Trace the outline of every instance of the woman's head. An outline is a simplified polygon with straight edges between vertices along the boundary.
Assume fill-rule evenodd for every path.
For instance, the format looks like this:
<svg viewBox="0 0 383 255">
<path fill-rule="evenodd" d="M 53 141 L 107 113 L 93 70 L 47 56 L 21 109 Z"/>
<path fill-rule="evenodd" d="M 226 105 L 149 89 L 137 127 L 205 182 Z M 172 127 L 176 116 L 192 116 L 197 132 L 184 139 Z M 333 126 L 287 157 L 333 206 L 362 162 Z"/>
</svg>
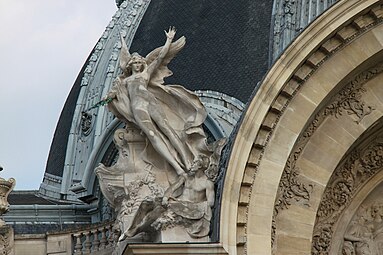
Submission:
<svg viewBox="0 0 383 255">
<path fill-rule="evenodd" d="M 146 65 L 146 62 L 144 58 L 137 53 L 133 53 L 131 58 L 128 63 L 126 67 L 127 71 L 129 74 L 141 72 L 145 69 Z"/>
</svg>

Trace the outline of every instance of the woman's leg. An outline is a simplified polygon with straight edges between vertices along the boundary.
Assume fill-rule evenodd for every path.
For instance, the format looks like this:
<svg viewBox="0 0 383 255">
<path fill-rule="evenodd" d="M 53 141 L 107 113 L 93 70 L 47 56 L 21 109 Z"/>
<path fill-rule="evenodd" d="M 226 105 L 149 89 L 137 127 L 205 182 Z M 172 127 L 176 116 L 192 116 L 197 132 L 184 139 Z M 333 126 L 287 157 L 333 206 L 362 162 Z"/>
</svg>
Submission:
<svg viewBox="0 0 383 255">
<path fill-rule="evenodd" d="M 166 115 L 157 107 L 151 107 L 150 110 L 152 114 L 151 115 L 152 118 L 159 128 L 166 136 L 170 141 L 180 155 L 181 159 L 187 170 L 189 170 L 191 166 L 191 162 L 188 159 L 188 154 L 190 155 L 191 153 L 187 153 L 188 149 L 182 142 L 177 134 L 174 130 L 169 124 L 166 118 Z"/>
<path fill-rule="evenodd" d="M 134 112 L 134 116 L 137 124 L 146 135 L 149 140 L 156 151 L 166 159 L 173 167 L 176 171 L 179 176 L 186 172 L 182 168 L 164 142 L 160 137 L 158 133 L 158 129 L 152 121 L 150 117 L 149 113 L 144 110 L 136 109 Z"/>
</svg>

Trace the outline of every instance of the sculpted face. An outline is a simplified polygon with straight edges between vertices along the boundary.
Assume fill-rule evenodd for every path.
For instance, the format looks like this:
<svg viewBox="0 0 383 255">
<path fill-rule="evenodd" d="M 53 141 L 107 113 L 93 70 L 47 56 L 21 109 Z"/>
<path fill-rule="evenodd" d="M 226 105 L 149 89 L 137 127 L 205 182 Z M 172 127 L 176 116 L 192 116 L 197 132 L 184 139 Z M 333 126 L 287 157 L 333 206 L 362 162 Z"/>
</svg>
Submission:
<svg viewBox="0 0 383 255">
<path fill-rule="evenodd" d="M 131 59 L 128 64 L 128 68 L 132 70 L 130 71 L 133 73 L 138 73 L 143 71 L 144 69 L 145 59 L 141 57 L 141 56 L 136 53 L 134 53 L 132 58 Z"/>
<path fill-rule="evenodd" d="M 141 72 L 143 68 L 143 64 L 142 61 L 135 61 L 131 64 L 132 72 L 137 73 L 137 72 Z"/>
<path fill-rule="evenodd" d="M 208 161 L 209 161 L 207 157 L 204 157 L 198 156 L 194 161 L 191 166 L 190 170 L 188 171 L 188 175 L 193 176 L 199 171 L 202 170 L 206 169 L 209 163 Z"/>
</svg>

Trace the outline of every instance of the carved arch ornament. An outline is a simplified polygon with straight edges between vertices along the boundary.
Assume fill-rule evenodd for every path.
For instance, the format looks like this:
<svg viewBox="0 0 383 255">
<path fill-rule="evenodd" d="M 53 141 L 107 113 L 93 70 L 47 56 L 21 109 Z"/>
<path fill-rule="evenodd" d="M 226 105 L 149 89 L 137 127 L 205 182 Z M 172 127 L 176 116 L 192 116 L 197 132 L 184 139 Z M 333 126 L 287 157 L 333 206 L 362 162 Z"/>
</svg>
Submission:
<svg viewBox="0 0 383 255">
<path fill-rule="evenodd" d="M 341 96 L 331 104 L 329 100 L 342 91 L 348 81 L 365 70 L 369 70 L 381 60 L 383 48 L 378 35 L 383 33 L 381 1 L 357 1 L 352 0 L 339 2 L 321 16 L 299 36 L 274 65 L 263 81 L 259 90 L 250 103 L 243 119 L 233 146 L 227 169 L 223 191 L 220 221 L 220 240 L 230 254 L 272 254 L 272 241 L 273 215 L 281 193 L 280 185 L 289 157 L 294 151 L 295 145 L 317 113 L 326 106 L 331 122 L 348 120 L 345 129 L 357 127 L 354 132 L 344 141 L 339 140 L 340 148 L 332 147 L 327 151 L 317 151 L 329 157 L 329 161 L 324 159 L 303 175 L 292 173 L 292 184 L 303 189 L 300 202 L 293 197 L 292 201 L 285 200 L 288 210 L 279 210 L 280 218 L 290 217 L 288 221 L 282 221 L 280 236 L 275 254 L 310 254 L 315 218 L 321 195 L 331 174 L 349 147 L 381 114 L 379 107 L 364 100 L 365 95 L 369 97 L 371 93 L 365 93 L 363 86 L 356 89 L 360 97 L 352 97 L 347 100 L 350 104 L 335 104 L 342 101 Z M 315 176 L 314 172 L 320 172 L 320 178 Z M 310 140 L 309 145 L 314 147 Z M 368 45 L 365 49 L 361 46 Z M 305 150 L 306 155 L 310 154 Z"/>
<path fill-rule="evenodd" d="M 288 159 L 283 173 L 279 187 L 278 194 L 275 206 L 275 217 L 280 210 L 287 209 L 294 202 L 300 203 L 307 205 L 314 185 L 312 184 L 300 182 L 298 179 L 299 171 L 296 166 L 296 162 L 310 138 L 323 121 L 330 116 L 337 118 L 344 114 L 353 115 L 355 116 L 355 121 L 358 125 L 362 121 L 364 117 L 370 114 L 374 109 L 373 107 L 364 102 L 362 97 L 366 90 L 363 86 L 366 82 L 383 72 L 383 64 L 379 64 L 379 65 L 367 71 L 362 72 L 351 81 L 337 94 L 332 99 L 328 105 L 321 111 L 315 115 L 314 120 L 310 123 L 296 143 L 293 150 Z"/>
<path fill-rule="evenodd" d="M 356 198 L 361 189 L 377 175 L 382 173 L 383 163 L 383 129 L 380 121 L 378 134 L 368 138 L 369 142 L 364 142 L 364 146 L 359 146 L 351 151 L 333 173 L 327 185 L 321 200 L 317 214 L 313 235 L 312 251 L 311 254 L 325 254 L 342 253 L 342 249 L 351 251 L 351 246 L 357 246 L 357 242 L 361 245 L 360 241 L 353 238 L 347 238 L 347 232 L 337 236 L 334 234 L 339 226 L 339 219 L 346 213 L 351 214 L 350 204 L 359 202 L 360 198 Z M 375 203 L 367 208 L 360 206 L 358 211 L 355 216 L 356 220 L 349 222 L 343 222 L 343 225 L 364 225 L 363 227 L 369 227 L 374 221 L 373 219 L 376 213 L 383 214 L 382 200 Z M 361 230 L 356 232 L 352 231 L 351 236 L 361 235 Z M 381 254 L 367 248 L 370 252 L 366 254 Z M 338 243 L 337 248 L 332 247 L 334 242 Z M 380 183 L 383 185 L 383 178 L 378 178 Z M 370 237 L 366 236 L 366 239 L 372 239 L 376 234 Z M 381 233 L 382 229 L 377 229 L 377 234 Z M 381 195 L 374 197 L 381 200 Z M 351 230 L 353 226 L 347 228 Z M 375 231 L 371 230 L 371 234 Z"/>
<path fill-rule="evenodd" d="M 273 221 L 272 244 L 274 244 L 275 233 L 276 229 L 276 218 L 281 210 L 287 209 L 293 204 L 299 204 L 305 206 L 310 206 L 310 197 L 316 184 L 309 181 L 300 179 L 299 174 L 300 170 L 297 166 L 297 162 L 305 147 L 314 133 L 325 119 L 332 116 L 337 119 L 344 114 L 352 115 L 355 119 L 355 123 L 359 124 L 365 116 L 371 114 L 374 108 L 363 101 L 363 95 L 366 91 L 363 85 L 383 72 L 383 63 L 379 65 L 367 71 L 360 73 L 351 81 L 346 84 L 330 101 L 331 102 L 315 115 L 314 119 L 307 127 L 297 141 L 286 163 L 281 179 L 278 190 L 276 202 L 274 208 Z"/>
</svg>

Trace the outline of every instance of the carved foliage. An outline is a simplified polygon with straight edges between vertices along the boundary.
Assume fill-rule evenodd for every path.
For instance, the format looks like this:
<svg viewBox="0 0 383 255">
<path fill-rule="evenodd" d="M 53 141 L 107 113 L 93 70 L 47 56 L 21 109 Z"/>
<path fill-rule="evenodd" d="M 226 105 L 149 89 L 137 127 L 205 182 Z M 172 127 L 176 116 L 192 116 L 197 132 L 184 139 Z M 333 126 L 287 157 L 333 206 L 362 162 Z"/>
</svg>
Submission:
<svg viewBox="0 0 383 255">
<path fill-rule="evenodd" d="M 165 191 L 156 183 L 156 179 L 154 174 L 150 169 L 151 167 L 149 166 L 149 170 L 144 169 L 148 172 L 143 175 L 137 175 L 136 179 L 131 181 L 124 187 L 129 195 L 123 201 L 123 208 L 122 210 L 124 214 L 130 214 L 138 210 L 143 198 L 142 194 L 144 193 L 143 188 L 147 188 L 149 192 L 148 192 L 147 196 L 153 198 L 158 197 L 162 197 Z"/>
<path fill-rule="evenodd" d="M 277 214 L 279 209 L 287 209 L 293 200 L 307 205 L 309 200 L 310 194 L 313 188 L 313 184 L 305 183 L 299 180 L 299 170 L 296 166 L 296 162 L 310 138 L 327 116 L 334 116 L 337 118 L 344 113 L 356 115 L 358 119 L 355 121 L 358 123 L 367 115 L 371 113 L 373 109 L 372 105 L 368 107 L 362 99 L 362 94 L 367 91 L 362 86 L 363 84 L 383 71 L 383 64 L 382 64 L 370 70 L 361 73 L 341 90 L 333 99 L 331 104 L 329 105 L 316 115 L 314 119 L 306 129 L 302 136 L 298 141 L 293 152 L 290 156 L 287 162 L 280 182 L 278 199 L 275 208 Z"/>
<path fill-rule="evenodd" d="M 316 223 L 314 231 L 313 241 L 312 254 L 327 254 L 331 245 L 331 238 L 334 230 L 333 225 L 338 221 L 339 217 L 348 206 L 352 200 L 357 190 L 369 179 L 383 167 L 383 140 L 381 137 L 373 144 L 361 151 L 357 150 L 351 153 L 347 160 L 335 171 L 324 193 L 324 195 L 318 210 Z"/>
<path fill-rule="evenodd" d="M 274 210 L 274 217 L 276 217 L 280 211 L 284 209 L 288 209 L 292 203 L 298 203 L 304 205 L 309 206 L 310 195 L 314 187 L 313 183 L 308 183 L 299 178 L 299 174 L 300 170 L 296 167 L 296 163 L 302 151 L 308 140 L 314 132 L 319 125 L 320 121 L 319 120 L 320 116 L 317 117 L 306 130 L 304 134 L 300 140 L 299 140 L 295 150 L 289 157 L 287 161 L 286 166 L 282 174 L 278 192 L 277 199 Z"/>
<path fill-rule="evenodd" d="M 9 255 L 12 249 L 11 242 L 11 232 L 9 228 L 10 227 L 4 226 L 2 227 L 0 227 L 0 255 Z"/>
<path fill-rule="evenodd" d="M 358 87 L 356 81 L 339 93 L 334 102 L 325 108 L 324 115 L 333 115 L 337 118 L 342 115 L 346 112 L 349 115 L 356 115 L 357 118 L 356 123 L 360 123 L 365 116 L 370 114 L 374 109 L 372 106 L 367 106 L 365 102 L 361 99 L 363 94 L 366 90 L 362 87 Z M 374 75 L 371 73 L 367 73 L 363 78 L 367 79 L 371 78 L 370 75 Z"/>
<path fill-rule="evenodd" d="M 300 141 L 298 147 L 289 157 L 287 161 L 286 166 L 282 174 L 277 195 L 277 199 L 275 204 L 274 209 L 272 224 L 272 234 L 271 232 L 272 245 L 274 248 L 275 244 L 275 239 L 277 228 L 277 223 L 276 221 L 278 214 L 281 210 L 288 209 L 291 204 L 295 203 L 306 206 L 309 206 L 310 195 L 314 189 L 314 185 L 300 178 L 299 175 L 300 170 L 296 166 L 296 162 L 300 155 L 308 139 L 312 134 L 317 127 L 313 124 L 318 122 L 313 122 L 309 129 L 308 128 L 303 137 Z"/>
<path fill-rule="evenodd" d="M 342 90 L 338 94 L 335 98 L 333 103 L 325 108 L 324 115 L 332 115 L 338 118 L 345 113 L 349 115 L 356 115 L 357 118 L 356 123 L 360 123 L 364 117 L 370 114 L 374 109 L 372 106 L 368 106 L 362 99 L 362 94 L 367 91 L 365 88 L 361 87 L 365 82 L 371 79 L 383 71 L 383 65 L 381 64 L 376 67 L 370 70 L 361 73 Z"/>
<path fill-rule="evenodd" d="M 280 190 L 284 190 L 280 195 L 280 199 L 276 202 L 275 206 L 276 214 L 282 209 L 286 209 L 294 202 L 299 203 L 303 205 L 309 206 L 310 195 L 313 189 L 313 184 L 307 183 L 304 181 L 299 179 L 299 169 L 290 164 L 295 163 L 288 160 L 287 164 L 289 165 L 285 170 L 282 175 L 281 181 L 279 185 Z"/>
<path fill-rule="evenodd" d="M 325 119 L 330 116 L 337 118 L 343 114 L 356 115 L 357 118 L 356 123 L 360 123 L 363 118 L 374 110 L 372 106 L 368 106 L 362 99 L 363 93 L 367 91 L 361 86 L 383 71 L 383 63 L 372 69 L 361 73 L 350 82 L 332 99 L 332 103 L 316 114 L 315 118 L 307 127 L 304 133 L 298 140 L 292 153 L 287 161 L 286 166 L 283 172 L 274 209 L 272 239 L 274 244 L 276 229 L 276 219 L 280 210 L 287 209 L 293 203 L 309 206 L 310 195 L 314 188 L 314 184 L 305 181 L 299 177 L 300 170 L 296 167 L 296 163 L 310 138 Z M 348 199 L 345 195 L 345 191 L 350 189 L 349 183 L 335 183 L 336 188 L 333 192 L 333 196 L 339 205 Z M 318 244 L 320 238 L 328 236 L 328 229 L 324 227 L 322 232 L 318 235 Z M 332 211 L 331 205 L 327 210 Z M 326 211 L 324 207 L 322 211 Z"/>
</svg>

